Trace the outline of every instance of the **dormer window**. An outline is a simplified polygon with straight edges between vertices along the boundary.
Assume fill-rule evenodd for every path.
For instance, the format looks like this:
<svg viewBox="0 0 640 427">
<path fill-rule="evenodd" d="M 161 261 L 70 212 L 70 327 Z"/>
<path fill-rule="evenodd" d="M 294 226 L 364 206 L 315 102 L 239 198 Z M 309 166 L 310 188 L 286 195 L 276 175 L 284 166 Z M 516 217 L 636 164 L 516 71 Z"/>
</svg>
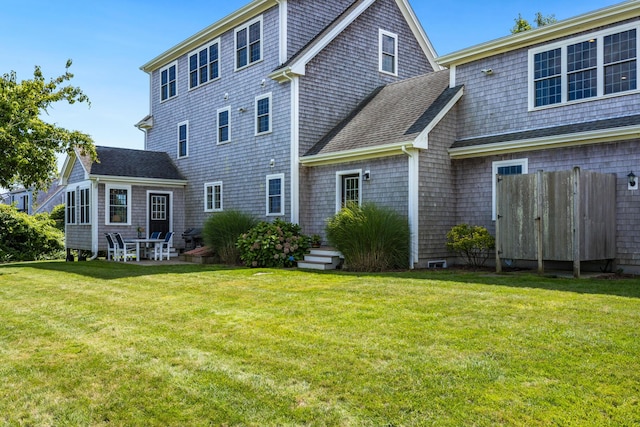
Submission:
<svg viewBox="0 0 640 427">
<path fill-rule="evenodd" d="M 630 24 L 536 48 L 529 51 L 529 65 L 530 85 L 529 108 L 531 109 L 592 99 L 637 90 L 637 67 L 638 47 L 637 40 L 638 24 Z"/>
<path fill-rule="evenodd" d="M 236 64 L 236 70 L 239 70 L 259 61 L 262 59 L 262 17 L 260 17 L 235 30 Z"/>
</svg>

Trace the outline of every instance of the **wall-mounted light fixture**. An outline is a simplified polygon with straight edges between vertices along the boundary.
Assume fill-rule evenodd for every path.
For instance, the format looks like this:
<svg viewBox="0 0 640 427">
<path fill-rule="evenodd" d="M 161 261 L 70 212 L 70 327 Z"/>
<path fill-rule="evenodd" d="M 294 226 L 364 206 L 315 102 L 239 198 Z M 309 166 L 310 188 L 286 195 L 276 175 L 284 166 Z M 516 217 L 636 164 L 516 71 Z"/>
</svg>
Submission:
<svg viewBox="0 0 640 427">
<path fill-rule="evenodd" d="M 271 168 L 275 167 L 275 159 L 272 158 L 270 161 L 269 165 Z"/>
<path fill-rule="evenodd" d="M 638 188 L 638 183 L 636 175 L 635 175 L 632 170 L 627 176 L 628 180 L 628 189 L 631 190 L 637 190 Z"/>
<path fill-rule="evenodd" d="M 486 75 L 491 75 L 493 74 L 493 70 L 490 68 L 486 69 L 482 69 L 481 72 Z"/>
<path fill-rule="evenodd" d="M 227 93 L 225 93 L 223 97 L 223 98 L 225 101 L 229 99 L 229 94 Z"/>
<path fill-rule="evenodd" d="M 264 87 L 266 86 L 266 79 L 262 79 L 261 82 L 261 86 Z"/>
<path fill-rule="evenodd" d="M 362 181 L 369 181 L 371 179 L 371 175 L 369 170 L 366 170 L 363 175 L 362 179 L 364 180 Z"/>
<path fill-rule="evenodd" d="M 239 109 L 238 107 L 238 112 L 242 112 L 240 113 L 246 112 L 246 108 L 242 107 L 240 107 Z"/>
</svg>

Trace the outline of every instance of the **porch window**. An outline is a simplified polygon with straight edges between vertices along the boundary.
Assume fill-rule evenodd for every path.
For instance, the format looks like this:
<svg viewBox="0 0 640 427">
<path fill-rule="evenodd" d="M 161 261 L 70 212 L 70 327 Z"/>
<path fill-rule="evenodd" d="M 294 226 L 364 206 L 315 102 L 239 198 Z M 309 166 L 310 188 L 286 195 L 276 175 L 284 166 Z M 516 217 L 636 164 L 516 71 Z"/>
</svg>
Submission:
<svg viewBox="0 0 640 427">
<path fill-rule="evenodd" d="M 72 191 L 67 191 L 66 196 L 66 224 L 76 224 L 76 194 L 75 190 L 70 190 Z"/>
<path fill-rule="evenodd" d="M 222 183 L 220 180 L 219 182 L 205 183 L 204 188 L 205 212 L 219 212 L 223 210 L 222 203 Z"/>
<path fill-rule="evenodd" d="M 267 213 L 266 211 L 267 216 L 279 216 L 284 215 L 284 174 L 277 174 L 275 175 L 268 175 L 266 179 L 267 195 L 266 193 Z"/>
<path fill-rule="evenodd" d="M 106 209 L 107 217 L 105 222 L 108 224 L 130 225 L 131 207 L 130 197 L 131 191 L 131 186 L 106 186 Z"/>
</svg>

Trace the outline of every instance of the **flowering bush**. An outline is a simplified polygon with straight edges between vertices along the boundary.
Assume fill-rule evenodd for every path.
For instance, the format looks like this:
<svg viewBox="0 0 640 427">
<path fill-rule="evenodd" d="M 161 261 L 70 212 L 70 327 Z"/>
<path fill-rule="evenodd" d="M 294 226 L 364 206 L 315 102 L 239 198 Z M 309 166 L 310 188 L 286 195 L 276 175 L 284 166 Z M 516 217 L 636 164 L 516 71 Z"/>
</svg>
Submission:
<svg viewBox="0 0 640 427">
<path fill-rule="evenodd" d="M 273 223 L 261 222 L 246 233 L 242 234 L 237 242 L 241 260 L 248 266 L 253 267 L 293 267 L 296 261 L 301 260 L 311 244 L 309 237 L 301 234 L 301 229 L 299 225 L 286 222 L 277 218 Z"/>
</svg>

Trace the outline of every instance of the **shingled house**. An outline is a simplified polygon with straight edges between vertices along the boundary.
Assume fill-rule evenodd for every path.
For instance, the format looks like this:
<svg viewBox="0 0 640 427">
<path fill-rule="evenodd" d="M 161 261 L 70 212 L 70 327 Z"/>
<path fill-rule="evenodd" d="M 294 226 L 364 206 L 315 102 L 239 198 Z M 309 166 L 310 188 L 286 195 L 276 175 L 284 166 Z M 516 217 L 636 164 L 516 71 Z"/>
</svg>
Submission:
<svg viewBox="0 0 640 427">
<path fill-rule="evenodd" d="M 422 267 L 452 258 L 445 248 L 445 233 L 456 223 L 468 222 L 494 228 L 495 174 L 564 170 L 574 167 L 616 175 L 617 263 L 626 268 L 640 268 L 640 256 L 636 248 L 640 233 L 635 216 L 639 192 L 628 184 L 630 172 L 638 168 L 639 102 L 636 65 L 640 2 L 627 2 L 554 24 L 466 49 L 438 58 L 407 0 L 337 0 L 332 2 L 300 0 L 256 0 L 141 66 L 150 78 L 150 113 L 136 125 L 145 132 L 145 151 L 114 150 L 114 158 L 136 158 L 133 169 L 98 172 L 78 158 L 69 162 L 64 174 L 75 209 L 68 208 L 68 228 L 91 228 L 91 250 L 103 247 L 98 231 L 141 227 L 153 231 L 154 194 L 168 195 L 169 229 L 178 233 L 186 228 L 201 227 L 207 217 L 228 209 L 241 210 L 267 220 L 278 217 L 301 224 L 305 232 L 322 234 L 326 220 L 348 201 L 362 203 L 370 201 L 396 209 L 408 217 L 411 228 L 411 266 Z M 116 223 L 106 215 L 126 199 L 127 222 Z M 72 248 L 87 248 L 87 240 L 71 238 Z M 155 177 L 147 167 L 164 170 L 169 176 Z M 78 213 L 83 209 L 90 213 L 81 224 Z"/>
</svg>

